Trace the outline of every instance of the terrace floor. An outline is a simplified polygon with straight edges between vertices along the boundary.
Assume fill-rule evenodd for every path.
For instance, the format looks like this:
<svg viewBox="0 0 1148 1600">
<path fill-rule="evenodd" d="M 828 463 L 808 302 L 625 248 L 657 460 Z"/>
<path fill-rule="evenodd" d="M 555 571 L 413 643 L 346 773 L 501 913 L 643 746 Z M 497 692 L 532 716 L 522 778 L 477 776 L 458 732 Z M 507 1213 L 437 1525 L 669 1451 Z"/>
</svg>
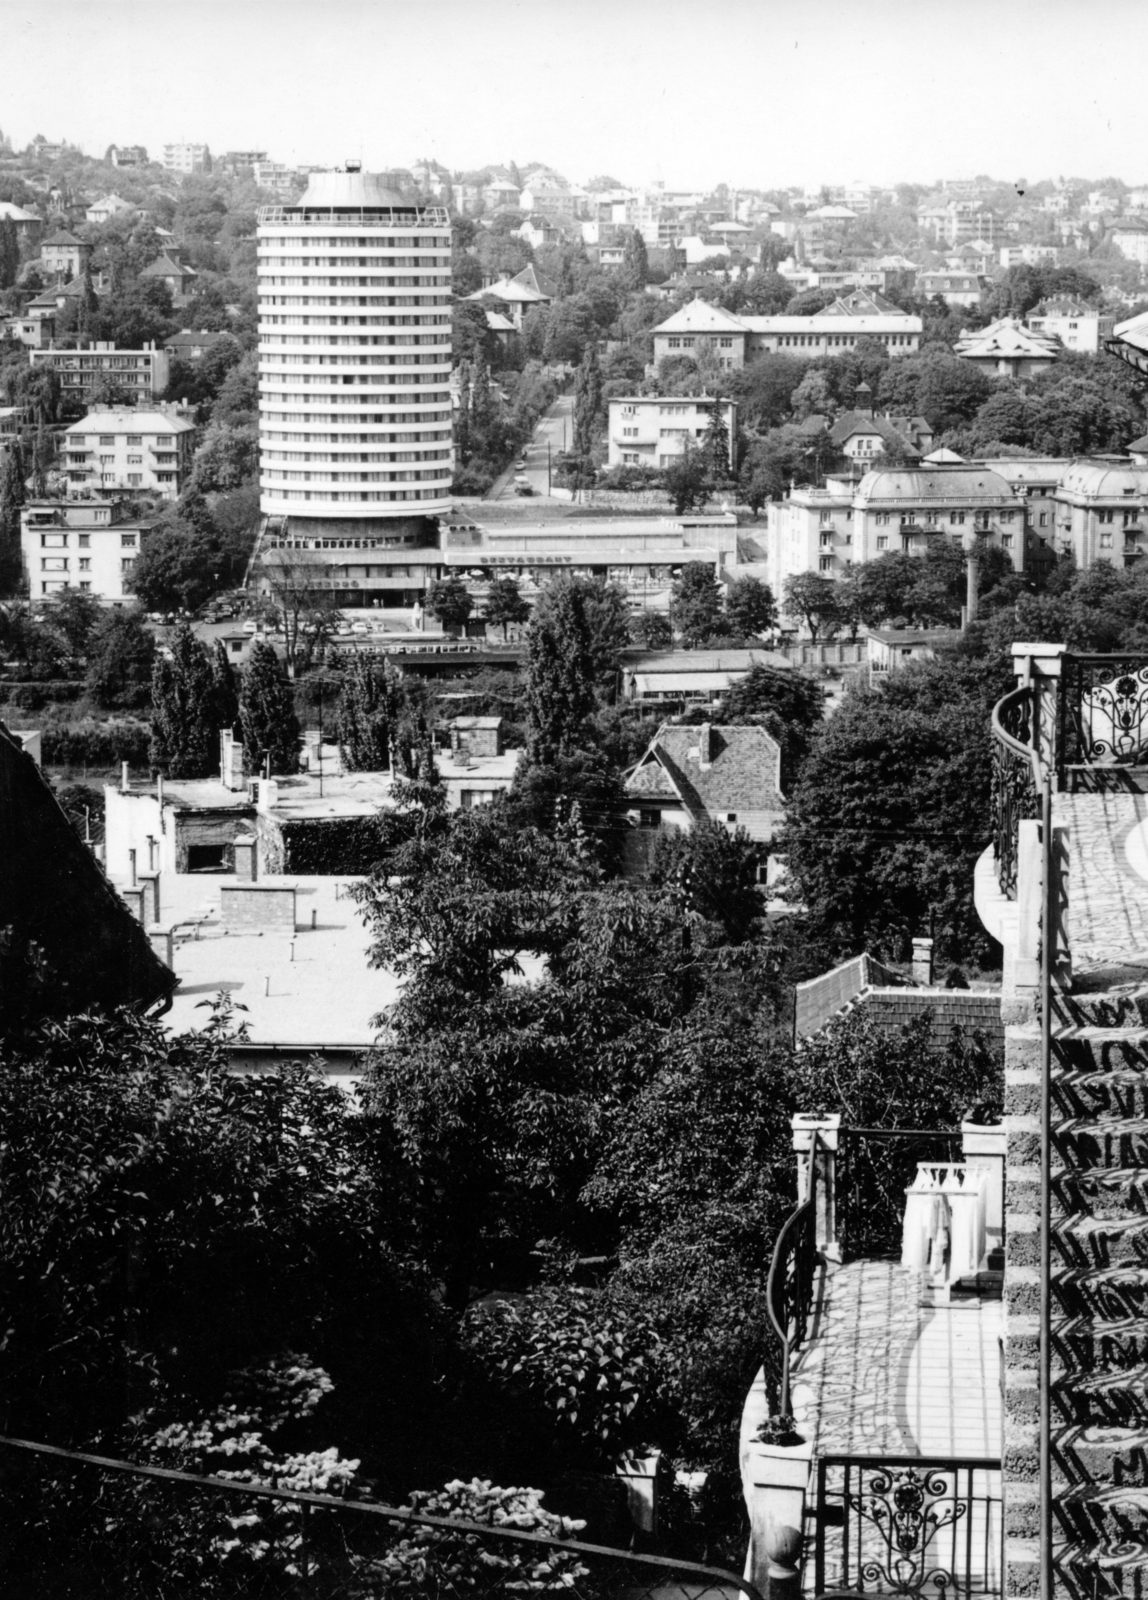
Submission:
<svg viewBox="0 0 1148 1600">
<path fill-rule="evenodd" d="M 862 1261 L 832 1268 L 825 1277 L 811 1335 L 794 1364 L 791 1394 L 800 1432 L 815 1440 L 817 1454 L 900 1455 L 997 1458 L 1002 1450 L 1001 1362 L 1002 1302 L 968 1300 L 949 1305 L 923 1304 L 926 1294 L 921 1275 L 890 1261 Z"/>
</svg>

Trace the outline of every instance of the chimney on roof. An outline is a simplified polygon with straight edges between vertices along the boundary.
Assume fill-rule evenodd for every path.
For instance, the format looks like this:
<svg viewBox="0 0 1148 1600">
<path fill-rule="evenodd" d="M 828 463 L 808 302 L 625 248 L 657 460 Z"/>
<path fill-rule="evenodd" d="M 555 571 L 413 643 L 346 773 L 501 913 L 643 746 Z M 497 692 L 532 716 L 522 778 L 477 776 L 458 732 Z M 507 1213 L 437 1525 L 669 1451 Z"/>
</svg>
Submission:
<svg viewBox="0 0 1148 1600">
<path fill-rule="evenodd" d="M 716 735 L 713 726 L 708 722 L 700 726 L 699 733 L 699 763 L 702 770 L 707 770 L 711 767 L 716 754 Z"/>
</svg>

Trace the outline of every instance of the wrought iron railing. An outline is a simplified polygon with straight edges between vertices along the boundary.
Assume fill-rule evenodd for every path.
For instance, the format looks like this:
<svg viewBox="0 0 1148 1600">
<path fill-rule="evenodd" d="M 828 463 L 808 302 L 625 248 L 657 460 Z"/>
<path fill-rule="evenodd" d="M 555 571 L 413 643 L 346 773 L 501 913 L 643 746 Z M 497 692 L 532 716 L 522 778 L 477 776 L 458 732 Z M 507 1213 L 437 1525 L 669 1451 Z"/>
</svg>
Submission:
<svg viewBox="0 0 1148 1600">
<path fill-rule="evenodd" d="M 842 1127 L 839 1132 L 835 1167 L 836 1235 L 843 1260 L 900 1259 L 906 1190 L 915 1181 L 919 1162 L 960 1162 L 962 1158 L 962 1135 L 957 1131 Z"/>
<path fill-rule="evenodd" d="M 1148 766 L 1148 658 L 1144 655 L 1063 655 L 1061 661 L 1058 700 L 1056 765 L 1058 788 L 1110 787 L 1125 780 L 1123 769 Z"/>
<path fill-rule="evenodd" d="M 992 797 L 993 831 L 997 877 L 1002 893 L 1011 898 L 1016 898 L 1019 827 L 1020 821 L 1038 818 L 1041 812 L 1039 759 L 1032 743 L 1034 736 L 1034 690 L 1023 686 L 1006 696 L 994 708 L 992 720 Z"/>
<path fill-rule="evenodd" d="M 917 1597 L 993 1597 L 1002 1594 L 1003 1520 L 1000 1460 L 824 1455 L 818 1459 L 814 1569 L 815 1594 L 851 1592 Z"/>
<path fill-rule="evenodd" d="M 781 1348 L 780 1411 L 786 1415 L 790 1412 L 790 1368 L 793 1355 L 806 1339 L 813 1302 L 817 1264 L 816 1218 L 818 1172 L 821 1154 L 821 1136 L 814 1131 L 809 1152 L 807 1196 L 790 1214 L 777 1237 L 767 1283 L 767 1308 L 771 1324 Z"/>
<path fill-rule="evenodd" d="M 63 1600 L 143 1600 L 194 1595 L 197 1600 L 376 1600 L 396 1595 L 434 1600 L 520 1600 L 528 1594 L 561 1595 L 562 1600 L 744 1600 L 763 1600 L 753 1584 L 732 1572 L 692 1562 L 587 1543 L 554 1533 L 520 1531 L 512 1520 L 498 1525 L 289 1488 L 251 1484 L 58 1449 L 38 1443 L 0 1438 L 0 1526 L 4 1527 L 3 1592 Z"/>
</svg>

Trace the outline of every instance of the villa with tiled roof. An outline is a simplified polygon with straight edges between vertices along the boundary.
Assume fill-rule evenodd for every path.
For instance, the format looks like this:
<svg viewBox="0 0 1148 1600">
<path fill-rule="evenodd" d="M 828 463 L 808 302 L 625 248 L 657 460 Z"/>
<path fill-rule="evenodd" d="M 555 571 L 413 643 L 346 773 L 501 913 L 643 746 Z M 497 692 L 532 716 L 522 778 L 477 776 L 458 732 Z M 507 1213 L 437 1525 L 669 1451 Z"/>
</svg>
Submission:
<svg viewBox="0 0 1148 1600">
<path fill-rule="evenodd" d="M 1027 328 L 1016 318 L 1002 318 L 981 330 L 966 330 L 953 347 L 956 355 L 972 362 L 990 374 L 1021 378 L 1033 376 L 1055 364 L 1063 347 L 1055 336 Z"/>
<path fill-rule="evenodd" d="M 669 355 L 695 353 L 708 346 L 724 368 L 738 368 L 762 354 L 782 350 L 809 359 L 819 355 L 838 354 L 854 349 L 861 338 L 876 339 L 893 356 L 917 353 L 923 326 L 919 317 L 902 312 L 891 303 L 866 291 L 857 291 L 812 315 L 737 315 L 696 298 L 653 329 L 655 364 Z"/>
</svg>

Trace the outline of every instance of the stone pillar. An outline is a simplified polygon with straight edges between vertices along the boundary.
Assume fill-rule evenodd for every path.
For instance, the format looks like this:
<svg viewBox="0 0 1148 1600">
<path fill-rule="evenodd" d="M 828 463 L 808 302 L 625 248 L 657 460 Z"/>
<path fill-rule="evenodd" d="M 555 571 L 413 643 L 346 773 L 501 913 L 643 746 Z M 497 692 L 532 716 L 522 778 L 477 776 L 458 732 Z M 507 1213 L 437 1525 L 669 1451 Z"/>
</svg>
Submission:
<svg viewBox="0 0 1148 1600">
<path fill-rule="evenodd" d="M 135 918 L 142 923 L 145 921 L 144 910 L 144 889 L 142 884 L 120 888 L 120 895 Z"/>
<path fill-rule="evenodd" d="M 149 871 L 139 874 L 139 886 L 143 892 L 143 909 L 142 920 L 146 926 L 160 922 L 160 888 L 158 872 Z"/>
<path fill-rule="evenodd" d="M 1062 657 L 1068 649 L 1064 644 L 1039 643 L 1013 643 L 1012 650 L 1014 667 L 1019 685 L 1031 684 L 1036 691 L 1035 698 L 1033 736 L 1035 747 L 1046 766 L 1055 771 L 1057 751 L 1057 716 Z"/>
<path fill-rule="evenodd" d="M 791 1118 L 792 1146 L 798 1157 L 798 1202 L 803 1202 L 810 1193 L 810 1157 L 815 1133 L 820 1134 L 816 1178 L 815 1248 L 830 1261 L 841 1261 L 841 1251 L 836 1232 L 836 1157 L 841 1119 L 840 1113 L 822 1117 L 797 1113 Z"/>
<path fill-rule="evenodd" d="M 153 951 L 165 965 L 174 971 L 174 930 L 173 925 L 153 925 L 148 930 L 148 937 Z"/>
<path fill-rule="evenodd" d="M 235 838 L 234 845 L 235 874 L 238 881 L 253 882 L 257 880 L 257 842 L 254 836 L 245 835 Z"/>
<path fill-rule="evenodd" d="M 934 939 L 921 937 L 912 939 L 912 951 L 911 974 L 915 983 L 923 987 L 932 987 L 934 980 L 933 962 L 934 958 Z"/>
</svg>

